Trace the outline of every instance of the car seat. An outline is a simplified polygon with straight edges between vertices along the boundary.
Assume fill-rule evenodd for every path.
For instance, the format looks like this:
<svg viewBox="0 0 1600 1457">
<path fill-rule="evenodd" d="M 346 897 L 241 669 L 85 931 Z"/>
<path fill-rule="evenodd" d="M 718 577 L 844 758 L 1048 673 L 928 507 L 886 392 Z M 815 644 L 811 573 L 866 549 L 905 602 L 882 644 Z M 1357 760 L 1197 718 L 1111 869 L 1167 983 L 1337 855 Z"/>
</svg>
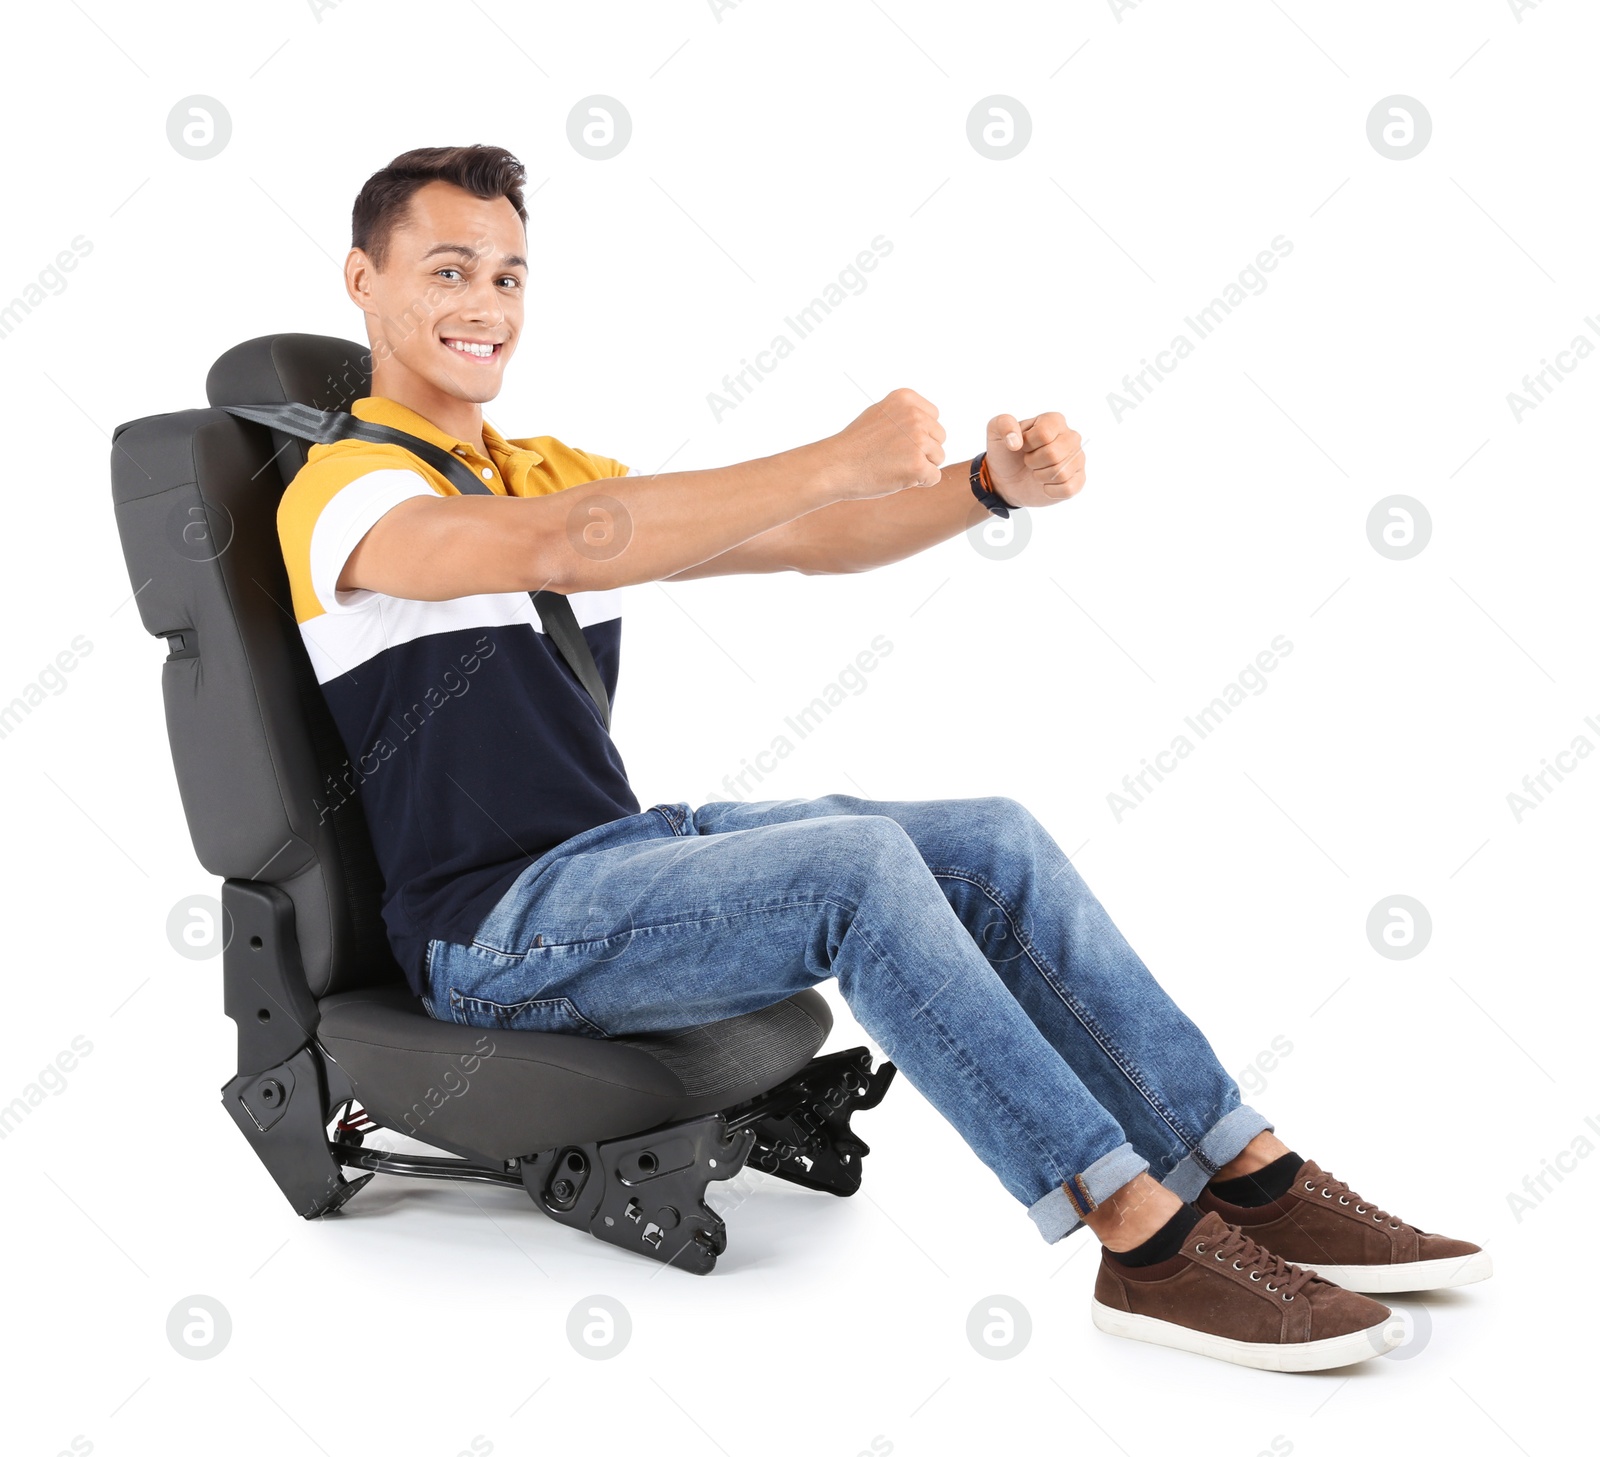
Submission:
<svg viewBox="0 0 1600 1457">
<path fill-rule="evenodd" d="M 352 769 L 299 638 L 274 520 L 281 492 L 306 460 L 303 440 L 228 413 L 226 407 L 300 403 L 335 412 L 370 392 L 369 351 L 339 338 L 283 333 L 251 340 L 222 354 L 206 379 L 210 405 L 123 423 L 113 435 L 112 482 L 120 538 L 144 627 L 168 645 L 162 669 L 167 730 L 181 798 L 197 857 L 221 885 L 223 1008 L 237 1026 L 237 1073 L 221 1090 L 224 1106 L 297 1213 L 309 1219 L 335 1214 L 376 1173 L 521 1186 L 549 1218 L 678 1268 L 709 1274 L 727 1243 L 723 1220 L 704 1202 L 707 1186 L 751 1167 L 815 1190 L 846 1196 L 858 1189 L 867 1146 L 849 1127 L 852 1113 L 878 1104 L 896 1070 L 861 1047 L 817 1057 L 833 1023 L 826 1001 L 813 989 L 754 1012 L 690 1029 L 605 1038 L 471 1027 L 430 1019 L 391 956 L 379 910 L 382 881 L 356 795 L 332 815 L 322 806 L 343 797 Z M 441 1151 L 437 1157 L 363 1146 L 373 1128 L 390 1129 Z"/>
</svg>

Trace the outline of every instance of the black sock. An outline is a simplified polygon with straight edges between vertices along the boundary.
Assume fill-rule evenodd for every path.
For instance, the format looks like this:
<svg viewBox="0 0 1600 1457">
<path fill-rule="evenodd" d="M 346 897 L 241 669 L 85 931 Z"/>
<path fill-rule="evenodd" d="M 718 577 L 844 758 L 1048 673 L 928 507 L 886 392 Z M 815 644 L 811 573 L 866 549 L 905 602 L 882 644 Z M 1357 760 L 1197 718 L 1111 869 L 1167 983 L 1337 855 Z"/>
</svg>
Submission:
<svg viewBox="0 0 1600 1457">
<path fill-rule="evenodd" d="M 1208 1190 L 1219 1199 L 1237 1206 L 1254 1207 L 1264 1205 L 1280 1197 L 1287 1192 L 1304 1160 L 1296 1153 L 1290 1152 L 1253 1173 L 1222 1181 L 1212 1180 Z"/>
<path fill-rule="evenodd" d="M 1192 1204 L 1183 1204 L 1158 1231 L 1141 1244 L 1127 1251 L 1105 1250 L 1112 1260 L 1126 1266 L 1135 1267 L 1151 1265 L 1169 1258 L 1177 1253 L 1189 1233 L 1203 1216 L 1201 1211 Z"/>
</svg>

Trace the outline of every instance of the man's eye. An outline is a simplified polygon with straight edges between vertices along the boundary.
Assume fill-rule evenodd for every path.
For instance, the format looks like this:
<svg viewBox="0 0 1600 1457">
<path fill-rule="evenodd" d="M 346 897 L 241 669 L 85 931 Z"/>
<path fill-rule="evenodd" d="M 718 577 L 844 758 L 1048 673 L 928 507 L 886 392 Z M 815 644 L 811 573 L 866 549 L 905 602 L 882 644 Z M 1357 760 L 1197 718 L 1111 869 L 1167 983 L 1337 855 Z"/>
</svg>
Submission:
<svg viewBox="0 0 1600 1457">
<path fill-rule="evenodd" d="M 499 282 L 511 284 L 515 288 L 520 288 L 520 280 L 516 276 L 508 275 L 502 278 Z"/>
</svg>

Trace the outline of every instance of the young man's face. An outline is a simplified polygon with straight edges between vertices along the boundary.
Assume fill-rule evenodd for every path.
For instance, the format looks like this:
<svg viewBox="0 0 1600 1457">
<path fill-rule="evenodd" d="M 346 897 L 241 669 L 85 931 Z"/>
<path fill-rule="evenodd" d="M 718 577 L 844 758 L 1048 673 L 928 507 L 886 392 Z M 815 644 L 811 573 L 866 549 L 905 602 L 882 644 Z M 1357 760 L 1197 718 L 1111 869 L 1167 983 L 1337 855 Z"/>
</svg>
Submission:
<svg viewBox="0 0 1600 1457">
<path fill-rule="evenodd" d="M 431 182 L 413 194 L 406 216 L 391 232 L 383 271 L 375 269 L 365 251 L 353 249 L 346 263 L 347 289 L 367 316 L 376 369 L 394 377 L 396 368 L 448 396 L 481 404 L 495 398 L 521 332 L 527 276 L 525 228 L 506 198 L 481 199 L 449 183 Z"/>
</svg>

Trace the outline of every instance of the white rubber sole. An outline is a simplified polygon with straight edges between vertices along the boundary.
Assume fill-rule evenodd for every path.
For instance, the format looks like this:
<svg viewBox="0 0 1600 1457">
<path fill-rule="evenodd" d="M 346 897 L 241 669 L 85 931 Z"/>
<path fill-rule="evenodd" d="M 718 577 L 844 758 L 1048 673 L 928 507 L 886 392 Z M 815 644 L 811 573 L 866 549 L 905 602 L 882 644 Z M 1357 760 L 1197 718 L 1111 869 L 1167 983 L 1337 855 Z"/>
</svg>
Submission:
<svg viewBox="0 0 1600 1457">
<path fill-rule="evenodd" d="M 1091 1307 L 1094 1324 L 1108 1334 L 1183 1350 L 1255 1369 L 1283 1372 L 1306 1372 L 1337 1368 L 1385 1354 L 1405 1340 L 1404 1322 L 1393 1316 L 1367 1329 L 1323 1340 L 1291 1344 L 1247 1342 L 1203 1332 L 1157 1318 L 1117 1310 L 1094 1300 Z"/>
<path fill-rule="evenodd" d="M 1350 1291 L 1365 1294 L 1388 1294 L 1451 1289 L 1485 1280 L 1493 1274 L 1493 1264 L 1488 1252 L 1480 1250 L 1468 1256 L 1388 1265 L 1314 1265 L 1302 1262 L 1302 1266 Z"/>
</svg>

